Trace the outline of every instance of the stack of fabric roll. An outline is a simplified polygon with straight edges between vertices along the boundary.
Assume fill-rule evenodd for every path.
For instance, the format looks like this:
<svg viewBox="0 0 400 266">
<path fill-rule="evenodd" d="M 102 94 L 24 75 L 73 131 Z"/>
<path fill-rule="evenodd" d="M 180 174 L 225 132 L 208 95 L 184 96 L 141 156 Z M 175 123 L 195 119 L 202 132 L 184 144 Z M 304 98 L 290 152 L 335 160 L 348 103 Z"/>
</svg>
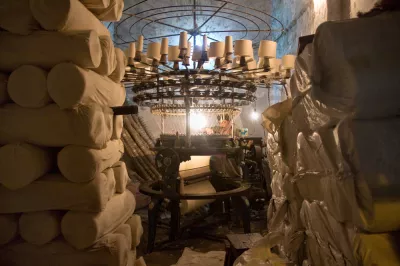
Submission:
<svg viewBox="0 0 400 266">
<path fill-rule="evenodd" d="M 392 25 L 400 25 L 400 12 L 387 12 L 377 16 L 337 22 L 325 22 L 318 28 L 313 44 L 308 45 L 298 57 L 290 88 L 294 98 L 271 107 L 264 112 L 265 124 L 270 137 L 277 145 L 268 145 L 270 166 L 275 172 L 276 180 L 283 177 L 281 182 L 273 182 L 272 187 L 275 195 L 284 194 L 288 203 L 281 213 L 277 211 L 284 227 L 293 227 L 298 229 L 294 235 L 285 229 L 283 238 L 278 242 L 283 248 L 283 253 L 290 262 L 301 264 L 301 248 L 297 248 L 298 256 L 292 256 L 293 247 L 302 247 L 301 236 L 305 241 L 304 265 L 400 265 L 398 242 L 400 238 L 400 217 L 394 214 L 400 212 L 399 179 L 400 167 L 398 163 L 400 146 L 399 93 L 398 86 L 400 77 L 396 74 L 399 57 L 396 49 L 400 44 L 400 28 Z M 280 169 L 275 166 L 278 153 L 286 167 Z M 275 183 L 279 183 L 283 192 L 275 188 Z M 274 199 L 270 204 L 270 209 L 277 205 Z M 300 220 L 302 227 L 297 227 Z"/>
<path fill-rule="evenodd" d="M 121 138 L 123 126 L 123 116 L 114 116 L 111 107 L 120 106 L 125 102 L 125 89 L 121 83 L 125 71 L 126 59 L 123 52 L 114 46 L 109 32 L 100 21 L 118 21 L 122 14 L 123 0 L 3 0 L 0 6 L 0 27 L 5 30 L 0 32 L 0 220 L 0 265 L 113 265 L 118 266 L 135 265 L 136 251 L 143 230 L 139 216 L 132 215 L 136 205 L 134 196 L 125 188 L 129 179 L 125 163 L 120 161 L 124 148 Z"/>
</svg>

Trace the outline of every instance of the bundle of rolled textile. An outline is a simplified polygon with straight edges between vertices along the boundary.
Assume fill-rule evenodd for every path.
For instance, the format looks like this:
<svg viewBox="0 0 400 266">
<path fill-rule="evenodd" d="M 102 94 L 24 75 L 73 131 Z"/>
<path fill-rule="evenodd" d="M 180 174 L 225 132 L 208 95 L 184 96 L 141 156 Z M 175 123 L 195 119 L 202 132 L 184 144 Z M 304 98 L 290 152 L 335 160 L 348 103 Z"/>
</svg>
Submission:
<svg viewBox="0 0 400 266">
<path fill-rule="evenodd" d="M 6 30 L 0 32 L 0 238 L 0 265 L 97 265 L 132 266 L 136 264 L 136 250 L 143 232 L 140 217 L 133 214 L 136 206 L 135 196 L 126 188 L 129 180 L 127 168 L 124 162 L 120 161 L 125 150 L 121 138 L 123 127 L 123 116 L 113 116 L 112 107 L 124 105 L 126 94 L 122 81 L 127 61 L 122 51 L 114 47 L 110 34 L 101 21 L 115 21 L 121 19 L 123 0 L 59 0 L 4 0 L 0 7 L 0 28 Z"/>
</svg>

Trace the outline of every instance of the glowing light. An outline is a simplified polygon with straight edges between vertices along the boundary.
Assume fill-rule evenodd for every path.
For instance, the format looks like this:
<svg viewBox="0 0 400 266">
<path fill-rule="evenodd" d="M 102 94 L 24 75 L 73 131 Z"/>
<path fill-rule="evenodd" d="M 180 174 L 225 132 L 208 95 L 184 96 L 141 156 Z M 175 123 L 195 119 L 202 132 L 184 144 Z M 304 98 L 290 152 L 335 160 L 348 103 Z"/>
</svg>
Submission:
<svg viewBox="0 0 400 266">
<path fill-rule="evenodd" d="M 255 111 L 254 110 L 251 114 L 251 119 L 254 120 L 258 120 L 260 116 L 260 114 Z"/>
<path fill-rule="evenodd" d="M 198 130 L 199 130 L 205 127 L 206 125 L 206 120 L 205 116 L 199 113 L 193 113 L 191 114 L 190 115 L 190 125 L 191 129 Z"/>
</svg>

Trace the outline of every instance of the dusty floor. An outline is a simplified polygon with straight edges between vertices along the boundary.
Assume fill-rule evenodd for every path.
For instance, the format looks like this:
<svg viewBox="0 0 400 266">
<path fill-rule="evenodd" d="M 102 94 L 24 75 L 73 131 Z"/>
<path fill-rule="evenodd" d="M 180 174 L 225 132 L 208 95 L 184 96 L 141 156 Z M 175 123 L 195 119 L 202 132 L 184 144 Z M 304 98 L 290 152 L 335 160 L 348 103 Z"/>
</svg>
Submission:
<svg viewBox="0 0 400 266">
<path fill-rule="evenodd" d="M 203 252 L 214 251 L 224 251 L 225 247 L 223 239 L 226 234 L 233 233 L 242 233 L 243 231 L 242 227 L 237 222 L 236 224 L 230 223 L 221 223 L 207 227 L 207 229 L 202 228 L 198 230 L 194 229 L 195 235 L 201 235 L 201 237 L 191 236 L 187 233 L 184 234 L 181 239 L 172 243 L 168 243 L 163 245 L 157 246 L 153 252 L 149 254 L 145 254 L 147 239 L 147 210 L 141 210 L 137 211 L 142 217 L 144 232 L 140 246 L 138 248 L 138 256 L 143 255 L 148 266 L 167 266 L 174 265 L 178 260 L 180 258 L 185 247 L 188 247 L 195 251 Z M 252 222 L 251 227 L 252 233 L 265 233 L 266 227 L 266 216 L 265 209 L 261 211 L 253 211 L 252 216 Z M 157 228 L 157 242 L 168 237 L 168 229 L 164 228 Z M 210 234 L 214 240 L 212 240 L 205 236 L 206 234 Z M 218 235 L 218 239 L 214 237 Z"/>
</svg>

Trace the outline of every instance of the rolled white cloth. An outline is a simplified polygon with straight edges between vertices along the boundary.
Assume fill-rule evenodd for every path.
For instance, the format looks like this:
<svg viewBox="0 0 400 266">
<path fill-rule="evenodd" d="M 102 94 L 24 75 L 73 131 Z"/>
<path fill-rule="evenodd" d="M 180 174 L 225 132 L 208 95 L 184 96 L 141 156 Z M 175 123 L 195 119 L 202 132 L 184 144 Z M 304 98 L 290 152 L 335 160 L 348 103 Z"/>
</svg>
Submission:
<svg viewBox="0 0 400 266">
<path fill-rule="evenodd" d="M 18 224 L 19 214 L 0 214 L 0 245 L 4 245 L 8 243 L 18 236 Z"/>
<path fill-rule="evenodd" d="M 7 90 L 8 75 L 5 74 L 0 72 L 0 105 L 4 104 L 10 101 L 10 99 Z"/>
<path fill-rule="evenodd" d="M 126 224 L 129 224 L 130 226 L 132 238 L 132 249 L 136 249 L 137 246 L 139 246 L 141 238 L 143 234 L 143 227 L 141 221 L 141 217 L 138 215 L 132 215 L 126 222 Z"/>
<path fill-rule="evenodd" d="M 34 18 L 31 12 L 29 4 L 29 0 L 2 0 L 0 3 L 0 27 L 12 33 L 16 34 L 27 35 L 33 32 L 32 31 L 40 29 L 40 25 Z"/>
<path fill-rule="evenodd" d="M 13 213 L 30 212 L 50 210 L 71 210 L 96 213 L 104 209 L 107 203 L 115 191 L 115 180 L 112 176 L 110 177 L 102 173 L 88 183 L 74 183 L 69 181 L 59 174 L 49 174 L 20 189 L 11 191 L 0 185 L 0 213 Z"/>
<path fill-rule="evenodd" d="M 42 148 L 26 143 L 13 143 L 0 147 L 0 183 L 5 187 L 12 190 L 19 189 L 28 185 L 40 177 L 50 172 L 55 162 L 54 154 L 50 149 Z"/>
<path fill-rule="evenodd" d="M 110 139 L 112 134 L 112 130 L 113 114 L 110 108 L 98 105 L 80 106 L 71 110 L 60 110 L 56 104 L 48 105 L 42 108 L 30 109 L 32 108 L 22 108 L 15 104 L 8 104 L 0 108 L 0 144 L 6 144 L 16 142 L 25 141 L 36 145 L 52 147 L 62 147 L 68 145 L 80 145 L 95 148 L 103 148 Z"/>
<path fill-rule="evenodd" d="M 79 183 L 90 181 L 107 168 L 110 167 L 120 160 L 124 152 L 124 146 L 121 140 L 113 140 L 106 143 L 106 146 L 102 149 L 94 149 L 81 146 L 71 145 L 65 147 L 58 153 L 57 160 L 58 167 L 61 173 L 70 181 Z"/>
<path fill-rule="evenodd" d="M 31 65 L 23 65 L 12 72 L 9 78 L 7 86 L 8 93 L 10 97 L 14 102 L 23 107 L 32 108 L 36 108 L 43 107 L 52 102 L 47 89 L 47 76 L 48 72 L 38 67 Z"/>
<path fill-rule="evenodd" d="M 115 194 L 113 198 L 108 202 L 105 209 L 99 213 L 94 213 L 70 211 L 63 217 L 62 224 L 62 233 L 65 239 L 74 247 L 80 250 L 87 248 L 94 244 L 102 237 L 112 232 L 128 219 L 133 214 L 135 207 L 135 199 L 132 193 L 128 191 L 122 194 Z"/>
<path fill-rule="evenodd" d="M 117 84 L 107 77 L 102 76 L 90 70 L 84 69 L 71 63 L 61 63 L 54 67 L 49 73 L 47 81 L 47 86 L 51 97 L 61 109 L 68 109 L 73 108 L 79 105 L 85 105 L 94 103 L 110 107 L 123 105 L 126 97 L 126 90 L 121 84 Z"/>
<path fill-rule="evenodd" d="M 81 31 L 92 30 L 96 32 L 100 35 L 110 35 L 109 30 L 78 0 L 60 0 L 56 1 L 50 0 L 30 0 L 30 5 L 33 16 L 40 24 L 43 28 L 50 31 L 55 31 L 53 30 L 64 32 Z"/>
<path fill-rule="evenodd" d="M 115 50 L 112 39 L 108 36 L 99 36 L 102 53 L 101 63 L 100 64 L 98 68 L 92 69 L 96 72 L 101 75 L 105 76 L 109 76 L 115 69 L 117 65 L 117 62 Z"/>
<path fill-rule="evenodd" d="M 0 32 L 0 71 L 11 72 L 19 67 L 23 65 L 34 65 L 42 68 L 48 70 L 60 63 L 65 62 L 71 62 L 84 68 L 97 68 L 100 64 L 102 56 L 100 42 L 97 33 L 93 31 L 74 32 L 68 34 L 55 32 L 41 31 L 36 31 L 31 34 L 26 36 L 16 35 L 6 32 Z"/>
<path fill-rule="evenodd" d="M 116 182 L 116 193 L 122 193 L 125 191 L 127 183 L 129 178 L 126 165 L 125 162 L 121 161 L 119 161 L 112 166 L 112 170 L 114 171 L 114 175 Z"/>
<path fill-rule="evenodd" d="M 116 60 L 116 67 L 109 77 L 112 80 L 117 83 L 120 83 L 123 78 L 124 78 L 125 72 L 125 68 L 127 65 L 127 59 L 124 52 L 120 49 L 119 48 L 115 48 Z"/>
<path fill-rule="evenodd" d="M 124 1 L 122 0 L 110 0 L 110 3 L 108 7 L 103 9 L 98 9 L 96 8 L 90 9 L 94 15 L 95 14 L 98 19 L 102 21 L 110 21 L 110 22 L 114 21 L 118 21 L 121 19 L 123 10 L 124 8 Z"/>
<path fill-rule="evenodd" d="M 43 245 L 50 242 L 61 234 L 61 226 L 62 212 L 56 211 L 39 211 L 37 212 L 31 212 L 22 214 L 19 220 L 19 228 L 21 237 L 27 242 L 32 244 L 39 245 Z"/>
<path fill-rule="evenodd" d="M 121 234 L 108 234 L 91 247 L 85 250 L 77 250 L 70 245 L 65 240 L 59 239 L 55 240 L 47 244 L 41 246 L 35 245 L 25 242 L 16 242 L 0 248 L 0 265 L 7 265 L 19 266 L 34 265 L 81 266 L 95 265 L 98 266 L 126 266 L 132 253 L 127 245 L 126 237 Z"/>
<path fill-rule="evenodd" d="M 85 7 L 89 9 L 96 8 L 107 8 L 110 4 L 110 0 L 80 0 L 80 1 Z"/>
</svg>

